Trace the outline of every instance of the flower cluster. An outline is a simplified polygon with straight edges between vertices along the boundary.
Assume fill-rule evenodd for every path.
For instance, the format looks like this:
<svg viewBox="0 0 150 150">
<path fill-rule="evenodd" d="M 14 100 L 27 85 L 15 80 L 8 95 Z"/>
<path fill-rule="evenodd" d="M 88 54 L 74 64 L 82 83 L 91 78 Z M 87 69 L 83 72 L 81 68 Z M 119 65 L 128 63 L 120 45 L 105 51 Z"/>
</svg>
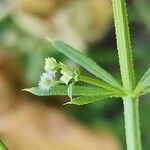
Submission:
<svg viewBox="0 0 150 150">
<path fill-rule="evenodd" d="M 40 89 L 43 90 L 49 90 L 51 87 L 56 85 L 60 83 L 68 85 L 71 81 L 74 82 L 76 82 L 78 79 L 78 75 L 76 71 L 73 71 L 71 70 L 62 63 L 60 61 L 59 63 L 53 58 L 46 58 L 45 60 L 45 64 L 44 68 L 45 72 L 43 73 L 42 74 L 40 78 L 39 84 L 38 84 Z M 58 79 L 57 74 L 61 73 L 61 77 L 59 78 Z"/>
</svg>

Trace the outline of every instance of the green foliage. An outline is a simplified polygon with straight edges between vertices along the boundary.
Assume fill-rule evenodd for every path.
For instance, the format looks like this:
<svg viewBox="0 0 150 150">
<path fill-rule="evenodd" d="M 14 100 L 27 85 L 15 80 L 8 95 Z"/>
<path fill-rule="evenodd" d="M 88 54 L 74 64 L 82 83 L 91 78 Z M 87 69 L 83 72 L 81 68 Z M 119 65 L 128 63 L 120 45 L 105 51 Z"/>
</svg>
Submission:
<svg viewBox="0 0 150 150">
<path fill-rule="evenodd" d="M 79 52 L 75 50 L 71 47 L 64 43 L 57 41 L 52 42 L 53 47 L 60 52 L 67 56 L 93 74 L 100 79 L 95 79 L 84 76 L 79 76 L 79 80 L 89 85 L 91 87 L 86 87 L 74 86 L 74 83 L 71 83 L 67 86 L 61 86 L 51 87 L 50 91 L 45 91 L 41 90 L 37 87 L 26 90 L 38 96 L 63 95 L 68 95 L 71 100 L 70 104 L 74 104 L 79 105 L 88 104 L 95 101 L 108 98 L 115 97 L 122 97 L 127 104 L 124 108 L 128 111 L 125 115 L 127 119 L 126 119 L 129 125 L 126 130 L 130 130 L 129 137 L 133 138 L 132 133 L 134 129 L 135 123 L 138 118 L 137 108 L 132 105 L 134 98 L 131 97 L 138 97 L 150 93 L 150 69 L 146 72 L 140 81 L 135 90 L 134 75 L 133 64 L 132 59 L 130 39 L 128 25 L 127 15 L 125 5 L 125 0 L 112 0 L 113 4 L 114 12 L 114 17 L 116 30 L 117 42 L 119 57 L 120 67 L 124 90 L 118 83 L 111 75 L 102 68 L 96 64 L 93 60 L 84 56 Z M 53 49 L 49 49 L 49 44 L 41 39 L 29 34 L 23 29 L 17 23 L 12 13 L 8 14 L 3 10 L 1 15 L 0 13 L 0 46 L 1 50 L 6 49 L 13 50 L 17 55 L 17 59 L 19 59 L 20 68 L 23 69 L 25 78 L 28 85 L 32 85 L 36 83 L 42 70 L 42 67 L 44 62 L 44 58 L 48 56 L 58 57 L 58 55 Z M 149 26 L 150 22 L 149 12 L 150 12 L 148 0 L 133 0 L 134 3 L 141 17 L 140 20 L 141 22 L 142 18 L 150 32 Z M 94 49 L 94 52 L 92 58 L 96 59 L 96 62 L 100 61 L 99 56 L 102 56 L 101 61 L 106 64 L 106 60 L 109 65 L 110 69 L 116 59 L 114 53 L 110 52 L 103 51 L 106 53 L 96 54 Z M 143 66 L 143 59 L 149 61 L 149 48 L 147 55 L 144 51 L 143 46 L 141 41 L 137 43 L 137 35 L 135 39 L 136 48 L 135 49 L 140 52 L 138 55 L 139 58 L 143 57 L 141 61 Z M 96 116 L 92 113 L 88 117 L 91 121 Z M 8 33 L 13 33 L 14 41 L 10 41 L 11 37 Z M 147 130 L 144 132 L 148 135 L 149 124 L 150 123 L 146 122 L 147 126 Z M 148 111 L 144 114 L 142 110 L 142 118 L 144 118 L 146 114 L 148 119 Z M 1 148 L 5 150 L 4 144 L 0 143 Z M 134 22 L 140 16 L 136 15 L 137 18 L 133 17 Z M 130 142 L 131 143 L 136 141 L 131 139 Z M 143 110 L 148 110 L 148 108 L 146 109 L 144 105 Z M 140 35 L 140 40 L 144 38 Z M 142 72 L 140 67 L 140 72 L 138 69 L 138 73 Z M 124 98 L 124 97 L 128 95 L 128 98 Z M 147 145 L 150 143 L 144 144 L 149 148 Z M 117 124 L 112 121 L 112 124 Z M 118 125 L 120 128 L 120 121 Z M 142 44 L 142 50 L 140 49 Z M 97 105 L 95 102 L 93 105 Z M 87 113 L 90 110 L 86 110 Z M 135 10 L 131 8 L 128 9 Z M 144 39 L 143 41 L 148 41 Z M 97 116 L 101 117 L 99 114 Z M 127 94 L 124 93 L 127 91 Z M 143 122 L 148 121 L 144 120 Z"/>
<path fill-rule="evenodd" d="M 95 96 L 81 97 L 74 98 L 69 102 L 65 104 L 69 104 L 82 105 L 92 103 L 96 101 L 105 99 L 110 98 L 114 96 L 113 94 L 107 94 L 99 96 Z"/>
<path fill-rule="evenodd" d="M 123 86 L 123 88 L 116 80 L 111 74 L 106 71 L 95 62 L 70 46 L 62 42 L 58 41 L 50 41 L 53 48 L 60 52 L 75 62 L 100 79 L 96 79 L 90 78 L 86 76 L 83 76 L 79 73 L 75 71 L 77 75 L 76 80 L 67 82 L 67 86 L 54 86 L 49 88 L 49 90 L 42 90 L 38 87 L 31 88 L 24 90 L 39 96 L 62 95 L 67 95 L 70 97 L 71 101 L 66 104 L 82 105 L 87 104 L 100 100 L 113 97 L 120 97 L 123 99 L 124 105 L 125 126 L 126 134 L 127 150 L 141 150 L 140 134 L 139 123 L 138 106 L 139 100 L 139 95 L 145 94 L 150 92 L 150 69 L 146 72 L 139 83 L 135 90 L 135 79 L 134 74 L 133 59 L 130 38 L 128 23 L 127 13 L 125 0 L 112 0 L 113 11 L 114 17 L 117 45 L 121 75 Z M 74 81 L 76 82 L 81 81 L 101 88 L 79 86 L 74 86 Z M 64 78 L 68 78 L 67 74 Z"/>
<path fill-rule="evenodd" d="M 1 140 L 0 141 L 0 150 L 9 150 L 7 148 Z"/>
<path fill-rule="evenodd" d="M 78 79 L 79 77 L 79 81 L 80 81 L 93 85 L 97 86 L 101 88 L 103 88 L 107 90 L 112 91 L 116 93 L 120 93 L 120 95 L 123 95 L 121 96 L 126 95 L 123 89 L 114 87 L 106 82 L 102 80 L 98 79 L 94 79 L 86 76 L 80 75 L 79 75 Z"/>
<path fill-rule="evenodd" d="M 140 81 L 138 85 L 140 86 L 141 85 L 146 85 L 144 86 L 149 87 L 150 85 L 150 67 L 145 73 Z"/>
<path fill-rule="evenodd" d="M 150 89 L 150 67 L 145 73 L 139 82 L 135 90 L 135 95 L 142 94 L 140 95 L 144 95 L 150 92 L 149 87 Z"/>
<path fill-rule="evenodd" d="M 150 94 L 150 88 L 148 88 L 144 90 L 140 95 L 143 95 Z"/>
<path fill-rule="evenodd" d="M 104 89 L 92 87 L 80 86 L 73 86 L 72 89 L 72 94 L 75 96 L 98 96 L 105 95 L 109 94 L 114 95 L 114 93 L 109 91 L 104 90 Z M 46 90 L 42 90 L 38 87 L 35 87 L 27 89 L 24 89 L 24 91 L 27 91 L 35 95 L 40 96 L 44 96 L 59 95 L 68 95 L 68 86 L 63 86 L 64 85 L 60 86 L 55 86 L 50 88 L 52 89 L 45 91 Z"/>
<path fill-rule="evenodd" d="M 69 95 L 69 97 L 71 97 L 71 100 L 70 102 L 66 103 L 67 104 L 71 104 L 82 105 L 91 103 L 98 100 L 109 98 L 116 97 L 120 97 L 120 96 L 112 92 L 104 90 L 105 89 L 96 88 L 92 87 L 78 86 L 74 86 L 72 87 L 71 96 L 69 94 L 68 93 L 68 86 L 57 86 L 53 87 L 49 90 L 48 91 L 42 90 L 38 87 L 34 87 L 29 89 L 24 89 L 24 91 L 27 91 L 35 95 L 39 96 L 43 96 L 58 95 Z M 72 95 L 76 97 L 72 99 L 72 96 Z"/>
<path fill-rule="evenodd" d="M 88 71 L 99 78 L 100 78 L 105 81 L 116 87 L 121 87 L 119 83 L 114 78 L 114 77 L 102 68 L 95 62 L 91 59 L 87 57 L 83 54 L 76 50 L 70 46 L 62 42 L 58 41 L 50 41 L 53 47 L 60 52 L 65 55 L 69 58 L 75 62 L 80 65 Z"/>
</svg>

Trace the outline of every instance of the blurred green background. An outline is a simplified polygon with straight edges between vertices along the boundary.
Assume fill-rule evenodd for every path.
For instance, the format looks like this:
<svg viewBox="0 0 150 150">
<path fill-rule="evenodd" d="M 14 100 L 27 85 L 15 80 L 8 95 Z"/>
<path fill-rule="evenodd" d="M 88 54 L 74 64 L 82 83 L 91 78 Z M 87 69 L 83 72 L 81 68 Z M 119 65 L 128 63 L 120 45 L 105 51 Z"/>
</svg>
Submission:
<svg viewBox="0 0 150 150">
<path fill-rule="evenodd" d="M 102 66 L 112 73 L 117 78 L 120 80 L 120 74 L 116 46 L 114 29 L 113 25 L 111 5 L 109 0 L 104 0 L 100 1 L 96 0 L 86 0 L 88 1 L 80 0 L 75 1 L 71 0 L 61 0 L 51 1 L 33 0 L 30 1 L 26 0 L 0 0 L 0 59 L 5 55 L 12 56 L 17 63 L 23 85 L 19 87 L 16 93 L 21 95 L 25 93 L 20 93 L 19 89 L 37 85 L 40 75 L 43 70 L 44 62 L 44 57 L 54 57 L 58 60 L 64 61 L 67 63 L 72 63 L 72 62 L 51 48 L 49 44 L 45 39 L 45 37 L 49 37 L 53 39 L 58 39 L 70 44 L 92 58 Z M 57 108 L 62 112 L 81 122 L 81 124 L 97 132 L 102 130 L 110 132 L 117 137 L 123 148 L 125 148 L 125 134 L 124 127 L 123 108 L 122 101 L 112 100 L 103 101 L 80 107 L 67 105 L 66 107 L 62 105 L 65 99 L 58 97 L 57 101 L 44 98 L 41 102 Z M 146 71 L 150 64 L 150 0 L 128 0 L 127 2 L 128 14 L 131 34 L 132 48 L 134 52 L 134 59 L 136 78 L 137 82 L 145 71 Z M 150 146 L 150 95 L 147 95 L 140 98 L 140 111 L 141 131 L 143 150 L 149 150 Z M 81 68 L 80 68 L 83 74 L 89 74 Z M 11 63 L 8 59 L 7 64 Z M 9 65 L 7 65 L 7 69 L 9 70 Z M 3 67 L 5 69 L 5 63 Z"/>
</svg>

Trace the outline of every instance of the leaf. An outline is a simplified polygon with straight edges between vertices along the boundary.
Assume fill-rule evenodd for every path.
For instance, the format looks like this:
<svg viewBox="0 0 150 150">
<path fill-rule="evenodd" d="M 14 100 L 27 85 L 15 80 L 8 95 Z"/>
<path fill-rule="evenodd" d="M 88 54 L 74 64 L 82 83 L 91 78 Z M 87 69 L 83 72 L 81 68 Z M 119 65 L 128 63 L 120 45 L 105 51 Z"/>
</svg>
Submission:
<svg viewBox="0 0 150 150">
<path fill-rule="evenodd" d="M 99 100 L 105 99 L 109 97 L 113 98 L 111 97 L 114 97 L 110 94 L 105 94 L 107 95 L 98 96 L 94 96 L 82 97 L 78 97 L 71 100 L 70 102 L 66 103 L 67 104 L 71 104 L 80 105 L 89 104 Z"/>
<path fill-rule="evenodd" d="M 124 90 L 119 88 L 117 88 L 102 80 L 98 79 L 94 79 L 86 76 L 80 75 L 79 74 L 78 79 L 79 81 L 94 85 L 109 91 L 112 91 L 116 93 L 116 92 L 119 93 L 125 94 Z"/>
<path fill-rule="evenodd" d="M 114 94 L 113 92 L 110 92 L 106 90 L 100 88 L 96 88 L 83 86 L 73 86 L 72 89 L 72 95 L 75 96 L 99 96 L 103 95 Z M 54 86 L 56 87 L 51 87 L 51 89 L 47 91 L 44 90 L 44 91 L 39 88 L 40 87 L 35 87 L 27 89 L 22 90 L 25 91 L 26 91 L 38 96 L 44 96 L 59 95 L 68 95 L 68 86 Z"/>
<path fill-rule="evenodd" d="M 110 74 L 102 68 L 95 62 L 91 59 L 87 57 L 83 54 L 76 50 L 70 46 L 62 42 L 58 41 L 51 41 L 49 40 L 54 48 L 60 52 L 65 55 L 76 63 L 80 65 L 88 71 L 99 78 L 100 78 L 105 81 L 116 87 L 121 87 L 117 80 Z"/>
<path fill-rule="evenodd" d="M 141 79 L 139 83 L 140 84 L 141 84 L 145 85 L 150 86 L 150 67 L 145 73 Z"/>
<path fill-rule="evenodd" d="M 7 148 L 1 140 L 0 141 L 0 150 L 9 150 Z"/>
<path fill-rule="evenodd" d="M 143 91 L 150 87 L 150 67 L 145 73 L 139 82 L 135 90 L 135 94 L 137 95 L 143 92 L 145 92 Z"/>
<path fill-rule="evenodd" d="M 148 94 L 150 94 L 150 88 L 148 88 L 144 90 L 140 95 L 140 96 Z"/>
</svg>

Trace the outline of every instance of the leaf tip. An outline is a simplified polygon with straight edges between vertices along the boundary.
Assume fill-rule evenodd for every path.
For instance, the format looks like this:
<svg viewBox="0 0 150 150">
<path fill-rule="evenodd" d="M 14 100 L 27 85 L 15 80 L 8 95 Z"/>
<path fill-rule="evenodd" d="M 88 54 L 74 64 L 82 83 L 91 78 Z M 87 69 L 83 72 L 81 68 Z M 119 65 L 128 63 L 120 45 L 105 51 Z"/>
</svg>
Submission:
<svg viewBox="0 0 150 150">
<path fill-rule="evenodd" d="M 53 45 L 53 43 L 56 41 L 48 37 L 45 37 L 45 39 Z"/>
<path fill-rule="evenodd" d="M 22 89 L 21 92 L 25 92 L 23 91 L 27 92 L 31 92 L 31 89 L 29 88 L 25 88 L 27 89 Z"/>
<path fill-rule="evenodd" d="M 46 40 L 50 42 L 51 42 L 51 39 L 48 37 L 44 37 L 45 39 Z"/>
</svg>

